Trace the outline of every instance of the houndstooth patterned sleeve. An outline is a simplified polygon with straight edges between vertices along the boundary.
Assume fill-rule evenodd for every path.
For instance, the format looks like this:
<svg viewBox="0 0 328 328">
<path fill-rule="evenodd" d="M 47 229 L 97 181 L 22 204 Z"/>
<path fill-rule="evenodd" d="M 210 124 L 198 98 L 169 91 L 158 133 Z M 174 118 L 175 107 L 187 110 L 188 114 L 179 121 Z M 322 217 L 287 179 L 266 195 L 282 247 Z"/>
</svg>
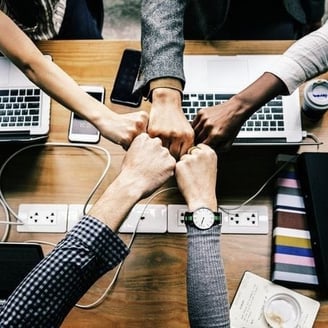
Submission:
<svg viewBox="0 0 328 328">
<path fill-rule="evenodd" d="M 127 256 L 129 250 L 120 238 L 101 222 L 90 216 L 85 216 L 66 236 L 30 273 L 10 297 L 0 312 L 0 328 L 11 327 L 19 328 L 40 327 L 59 327 L 68 313 L 93 283 L 105 273 L 113 268 Z"/>
</svg>

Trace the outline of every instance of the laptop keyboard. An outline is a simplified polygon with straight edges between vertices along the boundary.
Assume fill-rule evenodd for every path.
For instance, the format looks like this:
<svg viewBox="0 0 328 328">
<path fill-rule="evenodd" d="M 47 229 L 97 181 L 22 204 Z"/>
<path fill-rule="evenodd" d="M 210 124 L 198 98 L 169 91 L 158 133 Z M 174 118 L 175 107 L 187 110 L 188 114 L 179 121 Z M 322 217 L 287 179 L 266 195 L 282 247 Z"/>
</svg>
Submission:
<svg viewBox="0 0 328 328">
<path fill-rule="evenodd" d="M 279 131 L 284 131 L 285 128 L 284 123 L 282 100 L 282 96 L 277 96 L 262 107 L 256 112 L 245 122 L 240 131 Z M 233 94 L 193 94 L 183 94 L 182 107 L 186 117 L 189 122 L 192 122 L 200 109 L 220 104 L 231 98 Z"/>
<path fill-rule="evenodd" d="M 0 127 L 8 128 L 15 127 L 24 127 L 39 126 L 40 122 L 41 104 L 41 92 L 39 88 L 35 87 L 31 87 L 27 88 L 14 88 L 8 89 L 0 88 Z"/>
</svg>

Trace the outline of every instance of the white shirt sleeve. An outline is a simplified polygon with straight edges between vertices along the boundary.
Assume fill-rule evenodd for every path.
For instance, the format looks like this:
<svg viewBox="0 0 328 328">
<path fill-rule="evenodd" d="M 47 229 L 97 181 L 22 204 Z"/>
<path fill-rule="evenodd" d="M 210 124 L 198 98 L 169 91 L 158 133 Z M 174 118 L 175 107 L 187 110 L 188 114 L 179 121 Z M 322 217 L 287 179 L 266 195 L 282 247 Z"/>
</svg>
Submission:
<svg viewBox="0 0 328 328">
<path fill-rule="evenodd" d="M 290 94 L 304 82 L 321 74 L 328 70 L 328 21 L 322 27 L 298 40 L 285 51 L 268 71 L 281 79 L 287 87 Z"/>
</svg>

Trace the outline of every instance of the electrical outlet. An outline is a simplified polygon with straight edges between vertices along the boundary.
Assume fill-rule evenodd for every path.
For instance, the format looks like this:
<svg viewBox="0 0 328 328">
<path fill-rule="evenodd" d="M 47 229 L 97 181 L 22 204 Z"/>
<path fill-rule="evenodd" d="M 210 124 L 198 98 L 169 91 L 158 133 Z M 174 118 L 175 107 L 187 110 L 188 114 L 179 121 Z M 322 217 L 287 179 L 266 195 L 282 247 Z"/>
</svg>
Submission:
<svg viewBox="0 0 328 328">
<path fill-rule="evenodd" d="M 83 214 L 84 204 L 70 204 L 68 207 L 68 216 L 67 227 L 67 231 L 70 231 L 73 226 L 82 218 Z M 90 204 L 88 204 L 86 208 L 86 211 L 90 211 L 88 210 L 93 206 Z"/>
<path fill-rule="evenodd" d="M 226 211 L 228 225 L 231 227 L 238 227 L 242 226 L 247 227 L 257 227 L 259 224 L 259 216 L 257 212 L 251 211 L 241 211 L 243 212 L 237 211 L 228 211 L 227 213 Z"/>
<path fill-rule="evenodd" d="M 219 207 L 222 214 L 222 233 L 249 234 L 267 234 L 269 231 L 269 211 L 267 206 L 261 205 L 246 205 L 241 207 L 236 210 L 233 209 L 238 207 L 237 205 L 233 206 L 234 205 L 225 206 L 223 205 Z"/>
<path fill-rule="evenodd" d="M 184 216 L 184 212 L 188 210 L 187 205 L 181 204 L 169 204 L 168 207 L 168 227 L 167 229 L 169 233 L 186 233 L 187 231 L 184 221 L 183 222 Z"/>
<path fill-rule="evenodd" d="M 221 205 L 220 213 L 221 211 L 222 219 L 222 225 L 221 232 L 224 233 L 247 234 L 267 234 L 269 230 L 268 208 L 267 206 L 251 205 L 244 206 L 233 211 L 237 206 L 229 206 Z M 183 221 L 184 213 L 187 209 L 186 204 L 170 204 L 168 207 L 168 232 L 175 233 L 186 233 L 186 227 Z"/>
<path fill-rule="evenodd" d="M 123 223 L 119 229 L 119 233 L 133 233 L 135 230 L 138 223 L 137 232 L 140 233 L 165 233 L 167 230 L 167 206 L 159 204 L 155 205 L 148 205 L 145 210 L 146 204 L 136 204 L 132 209 Z"/>
<path fill-rule="evenodd" d="M 20 204 L 18 212 L 18 216 L 24 224 L 22 225 L 17 225 L 17 232 L 38 232 L 61 233 L 66 232 L 67 220 L 67 216 L 68 206 L 65 204 Z"/>
</svg>

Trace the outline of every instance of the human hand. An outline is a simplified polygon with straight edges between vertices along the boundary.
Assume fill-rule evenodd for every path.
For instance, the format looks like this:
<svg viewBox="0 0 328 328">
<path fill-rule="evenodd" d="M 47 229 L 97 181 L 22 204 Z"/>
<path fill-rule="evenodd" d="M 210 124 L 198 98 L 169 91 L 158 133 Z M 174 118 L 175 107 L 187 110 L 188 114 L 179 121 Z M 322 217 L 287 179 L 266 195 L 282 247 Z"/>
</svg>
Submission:
<svg viewBox="0 0 328 328">
<path fill-rule="evenodd" d="M 173 176 L 176 162 L 169 152 L 167 148 L 163 147 L 159 138 L 150 138 L 146 133 L 142 133 L 134 138 L 123 160 L 120 173 L 118 175 L 107 188 L 90 210 L 88 214 L 93 216 L 106 223 L 113 231 L 117 230 L 132 208 L 139 200 L 146 197 L 158 188 L 169 178 Z"/>
<path fill-rule="evenodd" d="M 160 138 L 150 138 L 146 133 L 142 133 L 134 139 L 129 148 L 123 161 L 120 176 L 122 178 L 131 185 L 130 189 L 141 193 L 140 198 L 146 197 L 163 184 L 169 178 L 173 176 L 176 162 L 175 160 L 170 154 L 167 148 L 163 147 Z"/>
<path fill-rule="evenodd" d="M 235 104 L 233 100 L 229 100 L 219 105 L 201 109 L 192 123 L 195 133 L 195 141 L 207 144 L 214 149 L 224 151 L 229 150 L 234 140 L 245 120 L 246 119 L 244 115 L 240 115 L 236 109 Z"/>
<path fill-rule="evenodd" d="M 272 73 L 266 72 L 243 90 L 238 93 L 225 102 L 221 104 L 212 107 L 201 109 L 192 124 L 196 136 L 195 141 L 199 143 L 201 142 L 210 145 L 213 149 L 220 150 L 228 150 L 245 122 L 252 114 L 271 99 L 278 95 L 289 94 L 284 82 Z"/>
<path fill-rule="evenodd" d="M 141 133 L 146 131 L 147 126 L 148 122 L 148 113 L 144 111 L 137 111 L 132 113 L 124 114 L 118 114 L 108 110 L 108 113 L 102 116 L 100 120 L 97 124 L 97 127 L 101 133 L 103 137 L 108 139 L 115 143 L 120 145 L 126 150 L 128 149 L 133 139 Z"/>
<path fill-rule="evenodd" d="M 151 137 L 158 137 L 162 140 L 163 146 L 167 147 L 172 155 L 177 159 L 187 152 L 188 148 L 192 146 L 194 142 L 194 132 L 190 124 L 187 120 L 181 108 L 181 96 L 179 91 L 171 89 L 162 88 L 153 89 L 152 103 L 149 120 L 148 128 L 148 132 Z"/>
<path fill-rule="evenodd" d="M 178 186 L 186 201 L 190 212 L 202 207 L 207 207 L 217 212 L 216 188 L 217 176 L 217 157 L 215 151 L 205 144 L 199 144 L 196 146 L 191 148 L 188 153 L 182 156 L 179 162 L 177 162 L 176 167 L 175 174 Z"/>
</svg>

